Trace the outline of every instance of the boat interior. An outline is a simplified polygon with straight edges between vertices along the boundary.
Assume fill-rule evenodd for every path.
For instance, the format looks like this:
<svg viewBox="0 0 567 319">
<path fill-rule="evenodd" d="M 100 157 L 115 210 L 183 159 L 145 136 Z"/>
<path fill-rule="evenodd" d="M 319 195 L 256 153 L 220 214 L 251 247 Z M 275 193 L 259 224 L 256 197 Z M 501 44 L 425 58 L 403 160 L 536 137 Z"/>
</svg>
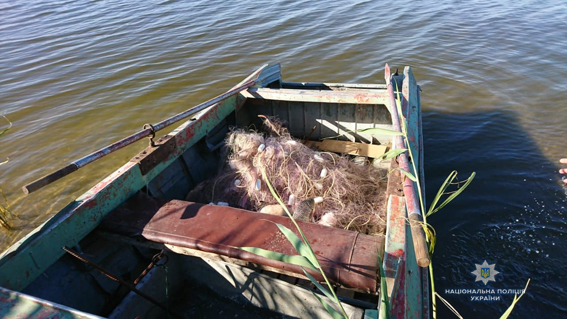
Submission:
<svg viewBox="0 0 567 319">
<path fill-rule="evenodd" d="M 274 222 L 293 228 L 289 218 L 262 214 L 232 207 L 187 202 L 185 197 L 197 184 L 215 175 L 224 160 L 221 153 L 228 132 L 235 127 L 253 129 L 261 124 L 259 115 L 274 116 L 286 123 L 291 134 L 299 140 L 341 139 L 369 144 L 390 145 L 392 136 L 370 135 L 356 132 L 366 128 L 392 128 L 392 118 L 385 104 L 385 85 L 358 85 L 311 83 L 285 83 L 278 79 L 265 86 L 244 91 L 236 98 L 237 107 L 215 125 L 155 177 L 106 217 L 99 226 L 73 247 L 65 247 L 68 252 L 24 289 L 24 293 L 98 316 L 114 318 L 164 318 L 168 313 L 173 317 L 206 317 L 239 316 L 264 318 L 295 317 L 325 317 L 325 313 L 312 293 L 319 294 L 300 267 L 269 259 L 241 250 L 236 247 L 256 247 L 288 254 L 296 254 L 293 248 L 279 232 Z M 350 316 L 362 317 L 365 309 L 376 309 L 380 285 L 378 263 L 384 252 L 384 236 L 363 234 L 306 222 L 299 222 Z M 149 151 L 150 147 L 131 160 L 139 162 L 142 173 L 156 168 L 167 155 Z M 206 109 L 168 135 L 172 136 L 212 115 Z M 391 177 L 385 197 L 391 194 L 400 195 L 400 177 Z M 382 169 L 390 169 L 396 162 L 374 163 Z M 167 145 L 167 135 L 157 142 Z M 134 291 L 123 283 L 135 283 Z"/>
</svg>

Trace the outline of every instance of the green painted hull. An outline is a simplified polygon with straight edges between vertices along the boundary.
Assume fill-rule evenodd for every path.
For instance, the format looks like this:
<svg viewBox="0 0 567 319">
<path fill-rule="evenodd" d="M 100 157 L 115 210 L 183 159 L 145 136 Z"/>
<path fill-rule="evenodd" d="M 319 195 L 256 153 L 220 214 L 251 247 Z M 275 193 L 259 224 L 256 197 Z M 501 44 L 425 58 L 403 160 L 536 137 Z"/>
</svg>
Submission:
<svg viewBox="0 0 567 319">
<path fill-rule="evenodd" d="M 4 287 L 3 298 L 8 301 L 0 309 L 0 316 L 30 314 L 30 308 L 42 309 L 41 318 L 50 317 L 46 314 L 59 314 L 64 318 L 89 316 L 65 307 L 43 302 L 39 299 L 28 298 L 19 292 L 37 290 L 42 276 L 56 268 L 65 254 L 62 246 L 74 247 L 92 233 L 107 215 L 139 191 L 144 189 L 174 197 L 176 186 L 182 195 L 192 186 L 176 179 L 173 167 L 182 159 L 191 157 L 193 147 L 208 136 L 222 121 L 237 114 L 247 114 L 241 110 L 248 99 L 260 98 L 272 101 L 284 101 L 291 104 L 296 102 L 337 104 L 346 103 L 358 108 L 367 105 L 390 105 L 385 85 L 360 85 L 296 83 L 287 85 L 296 89 L 278 90 L 268 90 L 268 86 L 282 86 L 279 65 L 263 66 L 257 86 L 253 88 L 234 95 L 212 106 L 180 126 L 158 143 L 158 147 L 150 148 L 118 169 L 6 251 L 0 259 L 0 287 Z M 389 293 L 395 302 L 393 306 L 396 318 L 429 318 L 429 292 L 426 268 L 419 268 L 416 264 L 411 232 L 405 222 L 406 208 L 403 198 L 391 197 L 389 209 L 389 220 L 384 261 L 389 281 Z M 410 104 L 406 116 L 411 134 L 410 147 L 414 150 L 414 154 L 422 154 L 421 118 L 418 88 L 410 69 L 406 68 L 405 74 L 399 78 L 400 83 L 413 83 L 405 93 Z M 417 174 L 423 180 L 423 163 L 421 155 L 416 161 L 420 170 Z M 326 91 L 317 90 L 317 86 L 328 86 L 335 89 Z M 310 130 L 305 120 L 305 128 L 299 126 L 297 135 L 301 134 L 301 130 Z M 366 313 L 376 318 L 377 311 Z M 148 164 L 152 158 L 160 161 Z M 310 116 L 306 110 L 303 116 Z M 391 137 L 382 137 L 385 141 Z M 167 183 L 161 181 L 167 178 Z"/>
</svg>

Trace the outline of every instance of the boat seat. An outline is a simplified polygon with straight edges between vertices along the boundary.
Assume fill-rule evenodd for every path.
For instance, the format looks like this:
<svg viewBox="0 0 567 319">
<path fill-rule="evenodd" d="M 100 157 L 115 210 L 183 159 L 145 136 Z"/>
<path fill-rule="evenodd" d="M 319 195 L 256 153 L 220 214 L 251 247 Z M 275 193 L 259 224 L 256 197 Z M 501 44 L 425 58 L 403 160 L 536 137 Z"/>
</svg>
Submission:
<svg viewBox="0 0 567 319">
<path fill-rule="evenodd" d="M 268 215 L 230 207 L 209 205 L 178 200 L 164 200 L 151 197 L 139 191 L 127 201 L 109 214 L 100 226 L 105 231 L 132 237 L 142 237 L 149 241 L 179 247 L 211 253 L 270 267 L 270 269 L 277 269 L 303 277 L 303 270 L 298 266 L 273 260 L 241 250 L 235 247 L 256 247 L 286 254 L 297 255 L 296 251 L 274 223 L 278 223 L 295 230 L 290 218 Z M 378 262 L 378 254 L 383 248 L 383 237 L 366 235 L 355 232 L 323 226 L 314 223 L 298 222 L 310 243 L 323 269 L 329 280 L 346 288 L 372 293 L 377 292 Z M 310 271 L 315 278 L 324 281 L 320 274 Z"/>
</svg>

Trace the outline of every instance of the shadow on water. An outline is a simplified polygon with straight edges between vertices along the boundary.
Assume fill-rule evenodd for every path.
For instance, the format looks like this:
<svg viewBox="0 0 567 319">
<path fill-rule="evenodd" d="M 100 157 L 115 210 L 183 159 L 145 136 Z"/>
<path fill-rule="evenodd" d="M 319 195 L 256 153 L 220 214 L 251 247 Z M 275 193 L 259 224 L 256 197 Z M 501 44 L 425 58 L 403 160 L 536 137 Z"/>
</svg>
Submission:
<svg viewBox="0 0 567 319">
<path fill-rule="evenodd" d="M 517 114 L 507 111 L 496 110 L 487 112 L 451 113 L 426 112 L 423 119 L 425 142 L 425 163 L 427 198 L 432 199 L 445 178 L 453 169 L 459 172 L 459 178 L 464 179 L 474 170 L 478 175 L 465 192 L 448 206 L 428 220 L 437 229 L 437 244 L 434 259 L 437 292 L 446 299 L 466 318 L 489 317 L 498 318 L 512 302 L 513 295 L 503 295 L 499 301 L 472 301 L 470 294 L 450 294 L 445 289 L 522 289 L 529 277 L 531 282 L 527 292 L 515 309 L 512 318 L 560 317 L 567 315 L 567 309 L 562 296 L 566 296 L 567 266 L 561 260 L 564 253 L 560 248 L 567 244 L 565 220 L 566 210 L 566 191 L 561 184 L 557 165 L 546 158 L 529 135 L 523 129 L 519 123 Z M 475 282 L 475 264 L 481 264 L 485 260 L 497 269 L 496 282 Z M 439 318 L 454 317 L 445 306 L 439 305 Z"/>
</svg>

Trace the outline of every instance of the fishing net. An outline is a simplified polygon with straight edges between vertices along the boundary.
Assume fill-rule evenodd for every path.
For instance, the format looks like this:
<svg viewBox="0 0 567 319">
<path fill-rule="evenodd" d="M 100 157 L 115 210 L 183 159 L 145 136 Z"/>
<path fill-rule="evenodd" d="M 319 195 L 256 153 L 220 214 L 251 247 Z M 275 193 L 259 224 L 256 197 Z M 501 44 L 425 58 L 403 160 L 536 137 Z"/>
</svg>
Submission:
<svg viewBox="0 0 567 319">
<path fill-rule="evenodd" d="M 385 228 L 385 192 L 388 173 L 371 165 L 360 165 L 347 156 L 311 149 L 292 137 L 287 129 L 277 119 L 263 117 L 263 126 L 260 131 L 237 129 L 231 131 L 226 138 L 226 149 L 227 165 L 212 179 L 202 182 L 188 194 L 187 200 L 208 203 L 225 203 L 231 206 L 251 210 L 281 215 L 283 213 L 267 186 L 262 174 L 262 169 L 278 195 L 295 215 L 298 211 L 307 209 L 307 221 L 316 222 L 327 226 L 341 228 L 371 234 L 383 233 Z M 304 211 L 300 219 L 306 216 Z"/>
</svg>

